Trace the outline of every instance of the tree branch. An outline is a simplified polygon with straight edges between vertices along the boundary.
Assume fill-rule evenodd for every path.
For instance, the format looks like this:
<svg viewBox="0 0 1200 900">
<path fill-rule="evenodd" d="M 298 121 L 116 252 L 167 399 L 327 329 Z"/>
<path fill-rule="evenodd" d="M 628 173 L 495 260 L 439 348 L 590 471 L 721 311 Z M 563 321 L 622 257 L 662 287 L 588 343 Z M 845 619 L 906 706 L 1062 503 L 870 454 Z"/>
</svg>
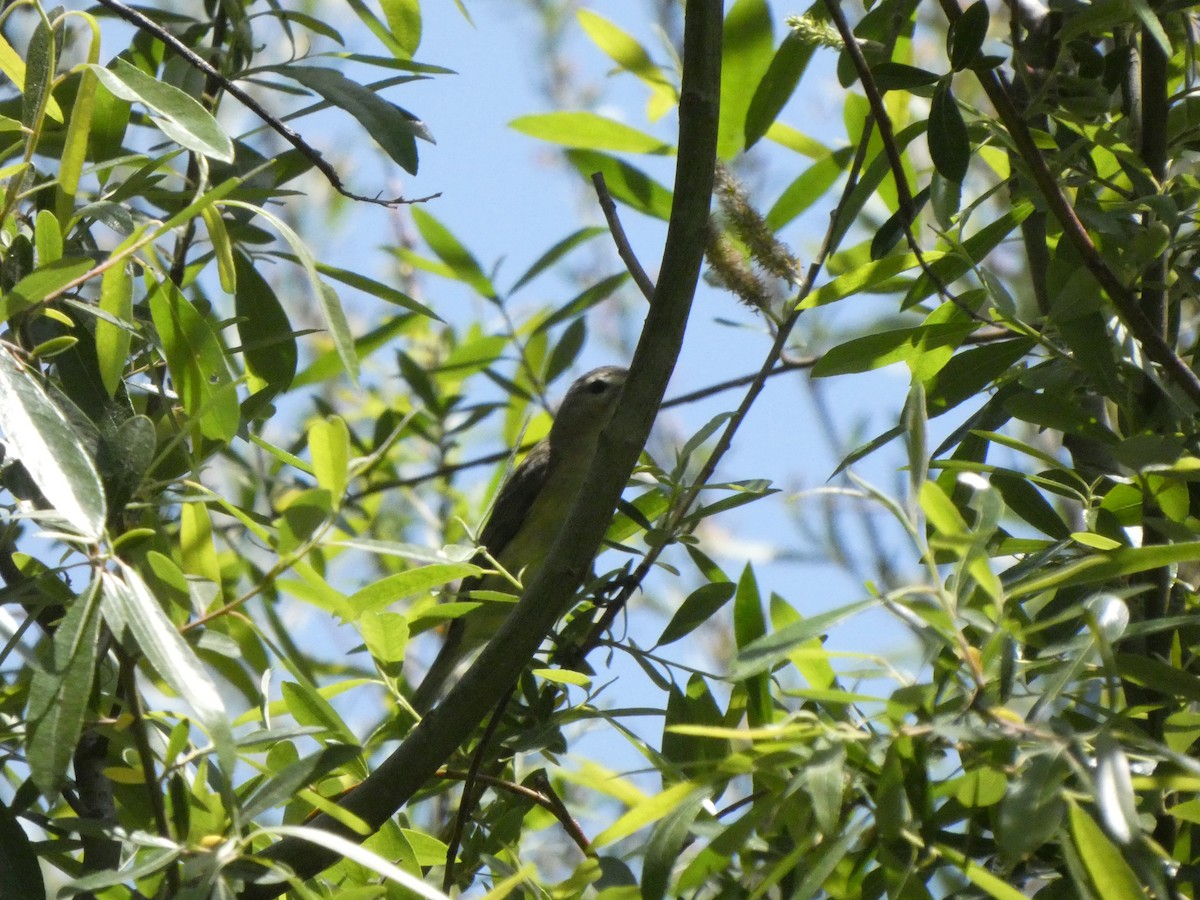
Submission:
<svg viewBox="0 0 1200 900">
<path fill-rule="evenodd" d="M 445 699 L 417 724 L 391 756 L 339 805 L 377 830 L 429 780 L 511 686 L 567 606 L 586 573 L 651 428 L 681 346 L 700 269 L 715 166 L 720 84 L 722 6 L 719 0 L 687 0 L 683 78 L 679 111 L 680 133 L 673 204 L 659 282 L 631 366 L 623 400 L 601 438 L 597 459 L 544 566 L 500 629 Z M 310 877 L 338 860 L 338 852 L 295 838 L 286 838 L 266 850 L 259 859 L 287 866 L 301 878 Z M 287 881 L 249 885 L 240 896 L 245 900 L 275 897 L 287 890 Z M 312 826 L 358 840 L 364 839 L 327 815 L 319 815 Z"/>
</svg>

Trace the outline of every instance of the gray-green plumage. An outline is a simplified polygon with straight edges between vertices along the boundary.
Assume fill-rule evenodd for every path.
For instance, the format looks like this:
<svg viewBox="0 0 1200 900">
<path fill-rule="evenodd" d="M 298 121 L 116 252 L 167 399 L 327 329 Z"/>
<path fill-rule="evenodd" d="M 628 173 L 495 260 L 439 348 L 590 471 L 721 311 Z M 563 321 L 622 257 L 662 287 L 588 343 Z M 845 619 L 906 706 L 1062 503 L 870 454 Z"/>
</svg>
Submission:
<svg viewBox="0 0 1200 900">
<path fill-rule="evenodd" d="M 591 467 L 600 434 L 611 417 L 627 373 L 623 368 L 608 366 L 592 370 L 576 380 L 567 391 L 547 438 L 535 445 L 505 481 L 480 536 L 480 544 L 508 572 L 530 584 L 544 562 Z M 445 683 L 464 656 L 487 641 L 513 608 L 507 603 L 488 603 L 452 621 L 443 646 L 414 695 L 413 706 L 420 714 L 427 711 L 441 693 Z M 512 583 L 499 574 L 463 582 L 460 594 L 478 590 L 513 591 Z"/>
</svg>

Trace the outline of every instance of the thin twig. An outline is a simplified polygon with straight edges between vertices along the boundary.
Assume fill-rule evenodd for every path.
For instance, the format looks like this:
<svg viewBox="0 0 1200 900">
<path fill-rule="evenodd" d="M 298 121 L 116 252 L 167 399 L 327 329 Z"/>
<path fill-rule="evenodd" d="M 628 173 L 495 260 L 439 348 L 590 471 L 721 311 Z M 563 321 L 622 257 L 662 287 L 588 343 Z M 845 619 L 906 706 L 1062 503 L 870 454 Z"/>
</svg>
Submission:
<svg viewBox="0 0 1200 900">
<path fill-rule="evenodd" d="M 972 318 L 984 324 L 990 321 L 965 304 L 953 293 L 928 263 L 912 229 L 918 212 L 906 178 L 901 156 L 883 98 L 853 33 L 837 0 L 825 0 L 825 5 L 842 39 L 868 100 L 893 175 L 906 241 L 924 273 L 931 281 L 940 295 L 947 298 Z"/>
<path fill-rule="evenodd" d="M 249 94 L 227 78 L 168 31 L 141 12 L 116 0 L 97 0 L 100 4 L 127 21 L 161 41 L 193 67 L 221 85 L 226 92 L 237 99 L 266 124 L 292 145 L 322 173 L 334 189 L 349 199 L 390 207 L 403 204 L 425 202 L 429 197 L 410 200 L 404 198 L 384 199 L 357 194 L 348 190 L 332 165 L 296 132 L 271 113 Z"/>
<path fill-rule="evenodd" d="M 498 791 L 502 791 L 528 800 L 538 806 L 554 814 L 572 840 L 583 853 L 590 856 L 594 853 L 589 841 L 578 822 L 569 814 L 561 800 L 551 789 L 544 788 L 539 790 L 505 779 L 483 774 L 475 774 L 475 778 L 478 783 L 486 785 Z M 437 777 L 464 781 L 471 777 L 470 771 L 442 768 L 436 773 Z"/>
<path fill-rule="evenodd" d="M 592 174 L 591 179 L 619 256 L 647 301 L 652 301 L 655 286 L 641 265 L 628 240 L 618 216 L 616 206 L 608 190 L 603 174 L 598 172 Z"/>
<path fill-rule="evenodd" d="M 515 685 L 506 694 L 493 711 L 487 726 L 472 756 L 470 766 L 467 772 L 458 809 L 455 816 L 453 829 L 447 844 L 442 890 L 448 894 L 453 883 L 455 864 L 466 824 L 483 792 L 475 792 L 481 777 L 480 770 L 489 745 L 515 692 Z"/>
</svg>

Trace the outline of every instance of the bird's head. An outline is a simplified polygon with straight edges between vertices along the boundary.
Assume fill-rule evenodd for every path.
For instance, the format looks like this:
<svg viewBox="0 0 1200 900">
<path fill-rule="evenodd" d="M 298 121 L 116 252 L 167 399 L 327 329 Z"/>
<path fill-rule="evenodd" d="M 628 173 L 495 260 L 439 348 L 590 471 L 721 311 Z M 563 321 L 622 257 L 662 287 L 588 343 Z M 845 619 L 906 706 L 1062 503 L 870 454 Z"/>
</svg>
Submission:
<svg viewBox="0 0 1200 900">
<path fill-rule="evenodd" d="M 605 366 L 591 370 L 574 381 L 568 390 L 556 415 L 549 436 L 552 452 L 568 446 L 589 445 L 593 448 L 616 407 L 627 375 L 627 369 L 614 366 Z"/>
</svg>

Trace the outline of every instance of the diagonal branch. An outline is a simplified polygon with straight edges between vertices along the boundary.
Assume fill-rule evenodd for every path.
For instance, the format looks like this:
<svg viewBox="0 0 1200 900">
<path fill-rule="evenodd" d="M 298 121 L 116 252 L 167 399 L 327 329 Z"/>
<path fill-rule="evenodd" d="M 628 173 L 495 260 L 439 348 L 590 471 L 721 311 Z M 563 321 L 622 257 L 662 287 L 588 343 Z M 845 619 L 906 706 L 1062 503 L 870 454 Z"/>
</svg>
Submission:
<svg viewBox="0 0 1200 900">
<path fill-rule="evenodd" d="M 681 346 L 700 269 L 715 167 L 723 19 L 721 0 L 689 0 L 686 5 L 683 80 L 679 110 L 680 136 L 673 205 L 658 285 L 630 369 L 623 400 L 601 438 L 597 459 L 544 566 L 494 637 L 445 699 L 417 724 L 400 745 L 358 788 L 343 797 L 339 805 L 375 830 L 405 805 L 467 738 L 518 677 L 583 580 L 648 435 Z M 284 865 L 304 880 L 339 860 L 338 851 L 290 836 L 271 846 L 257 858 L 265 864 Z M 241 900 L 263 900 L 283 894 L 289 883 L 282 881 L 247 886 Z M 364 838 L 324 813 L 311 826 L 359 841 Z"/>
</svg>

